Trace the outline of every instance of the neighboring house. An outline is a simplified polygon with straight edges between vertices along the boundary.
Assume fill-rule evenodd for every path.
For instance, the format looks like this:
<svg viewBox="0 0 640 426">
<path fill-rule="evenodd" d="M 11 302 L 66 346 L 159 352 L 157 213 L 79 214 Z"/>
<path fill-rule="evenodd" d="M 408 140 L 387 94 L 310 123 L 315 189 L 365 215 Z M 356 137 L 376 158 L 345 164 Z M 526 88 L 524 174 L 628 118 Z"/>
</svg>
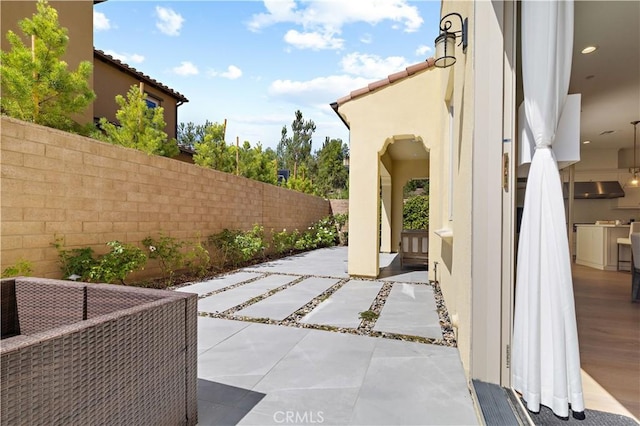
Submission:
<svg viewBox="0 0 640 426">
<path fill-rule="evenodd" d="M 94 66 L 93 73 L 89 83 L 97 96 L 95 102 L 74 119 L 82 124 L 91 122 L 103 117 L 115 123 L 115 114 L 119 107 L 115 102 L 115 96 L 119 94 L 125 96 L 131 85 L 143 85 L 143 90 L 147 93 L 149 106 L 159 106 L 164 107 L 165 131 L 170 138 L 175 138 L 178 123 L 177 108 L 188 100 L 185 96 L 124 63 L 93 47 L 93 5 L 101 1 L 50 1 L 49 4 L 57 10 L 60 25 L 68 29 L 69 43 L 64 60 L 68 63 L 70 69 L 75 69 L 81 61 L 91 61 Z M 10 46 L 5 36 L 7 30 L 12 30 L 18 34 L 22 34 L 18 27 L 18 22 L 33 15 L 36 11 L 36 0 L 1 0 L 0 5 L 0 15 L 2 34 L 1 50 L 9 50 Z"/>
<path fill-rule="evenodd" d="M 186 97 L 154 79 L 118 60 L 100 50 L 94 50 L 93 56 L 94 72 L 94 90 L 96 97 L 94 104 L 94 118 L 99 119 L 104 117 L 113 122 L 116 121 L 115 113 L 119 108 L 115 101 L 115 96 L 119 94 L 124 96 L 132 85 L 142 85 L 143 90 L 147 96 L 147 103 L 150 108 L 164 107 L 164 119 L 166 123 L 165 131 L 170 139 L 176 137 L 178 121 L 177 117 L 178 107 L 189 100 Z"/>
<path fill-rule="evenodd" d="M 374 277 L 379 274 L 378 251 L 396 252 L 402 226 L 402 186 L 411 178 L 429 177 L 429 278 L 439 281 L 456 332 L 459 352 L 468 377 L 509 387 L 511 383 L 510 359 L 515 283 L 518 210 L 523 193 L 517 185 L 518 165 L 518 107 L 524 98 L 518 42 L 521 30 L 518 2 L 511 0 L 473 2 L 444 0 L 441 9 L 441 17 L 455 11 L 468 20 L 468 46 L 465 52 L 456 39 L 454 66 L 435 69 L 432 58 L 354 92 L 334 102 L 331 106 L 350 129 L 349 275 Z M 590 157 L 590 167 L 605 169 L 621 181 L 628 179 L 629 173 L 608 162 L 634 139 L 629 121 L 640 119 L 640 73 L 638 25 L 639 2 L 602 2 L 580 1 L 575 3 L 575 27 L 573 66 L 569 93 L 582 93 L 581 138 L 599 141 L 603 130 L 615 129 L 619 136 L 595 152 L 582 149 L 584 157 Z M 638 216 L 638 209 L 631 215 L 591 204 L 594 214 L 617 214 L 613 218 Z M 587 57 L 579 52 L 589 43 L 601 47 L 600 56 Z M 634 32 L 620 40 L 616 36 L 620 27 Z M 624 57 L 625 66 L 617 66 L 611 62 Z M 454 19 L 452 31 L 460 29 L 460 22 Z M 597 104 L 601 99 L 612 104 Z M 607 160 L 607 166 L 595 164 Z"/>
</svg>

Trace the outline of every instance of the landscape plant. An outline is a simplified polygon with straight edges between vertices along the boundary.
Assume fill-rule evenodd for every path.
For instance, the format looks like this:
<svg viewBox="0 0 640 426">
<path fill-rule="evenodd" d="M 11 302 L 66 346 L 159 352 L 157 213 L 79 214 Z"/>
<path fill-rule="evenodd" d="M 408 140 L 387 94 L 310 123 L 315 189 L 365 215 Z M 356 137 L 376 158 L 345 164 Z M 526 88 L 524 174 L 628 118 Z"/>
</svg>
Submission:
<svg viewBox="0 0 640 426">
<path fill-rule="evenodd" d="M 92 72 L 92 63 L 82 60 L 75 71 L 70 71 L 66 62 L 60 59 L 65 55 L 69 41 L 67 29 L 60 26 L 57 11 L 44 0 L 39 0 L 36 5 L 37 12 L 29 19 L 23 19 L 18 24 L 25 37 L 31 41 L 31 46 L 26 46 L 19 35 L 9 30 L 6 36 L 12 50 L 0 52 L 0 83 L 2 87 L 2 96 L 0 100 L 0 109 L 2 113 L 22 120 L 69 131 L 83 131 L 83 127 L 77 124 L 72 118 L 73 114 L 80 113 L 86 109 L 95 98 L 95 94 L 91 89 L 88 81 Z"/>
<path fill-rule="evenodd" d="M 116 114 L 119 125 L 111 123 L 105 118 L 100 119 L 100 126 L 105 133 L 107 140 L 111 143 L 140 150 L 149 154 L 171 157 L 175 156 L 180 152 L 175 138 L 170 140 L 164 130 L 166 124 L 164 120 L 164 109 L 159 106 L 150 108 L 146 101 L 146 96 L 141 87 L 132 84 L 125 99 L 122 95 L 115 96 L 115 101 L 120 107 Z"/>
<path fill-rule="evenodd" d="M 5 278 L 21 276 L 30 276 L 33 271 L 33 267 L 31 262 L 25 259 L 20 259 L 14 264 L 9 266 L 2 271 L 0 278 Z"/>
<path fill-rule="evenodd" d="M 199 277 L 205 276 L 209 270 L 211 261 L 210 254 L 200 239 L 198 239 L 190 248 L 185 255 L 185 265 L 190 271 L 192 273 Z"/>
<path fill-rule="evenodd" d="M 118 241 L 111 241 L 106 244 L 111 248 L 109 252 L 99 257 L 96 264 L 91 269 L 89 273 L 89 281 L 96 282 L 114 283 L 118 281 L 122 284 L 126 285 L 125 280 L 126 276 L 135 271 L 143 269 L 148 258 L 141 249 L 130 244 L 124 244 Z"/>
<path fill-rule="evenodd" d="M 175 272 L 185 266 L 185 257 L 182 251 L 185 243 L 167 235 L 162 234 L 156 239 L 149 236 L 143 239 L 142 243 L 148 251 L 148 258 L 158 260 L 162 273 L 163 277 L 169 285 L 172 283 Z"/>
<path fill-rule="evenodd" d="M 299 235 L 298 231 L 296 230 L 289 232 L 284 228 L 282 232 L 272 232 L 272 248 L 275 253 L 280 255 L 290 253 L 295 247 L 296 240 L 298 239 Z"/>
<path fill-rule="evenodd" d="M 90 276 L 91 269 L 97 264 L 93 249 L 89 247 L 82 248 L 66 249 L 64 247 L 64 239 L 58 236 L 53 244 L 58 252 L 59 264 L 64 279 L 72 279 L 69 277 L 73 277 L 82 281 L 88 281 Z"/>
<path fill-rule="evenodd" d="M 403 229 L 412 230 L 424 230 L 428 229 L 429 223 L 429 195 L 420 195 L 412 197 L 405 201 L 403 208 Z"/>
<path fill-rule="evenodd" d="M 90 282 L 100 282 L 113 283 L 118 281 L 124 285 L 126 276 L 133 272 L 144 268 L 147 258 L 141 249 L 129 244 L 124 244 L 118 241 L 111 241 L 105 244 L 111 249 L 108 253 L 96 257 L 92 248 L 88 247 L 69 249 L 64 249 L 64 238 L 57 238 L 53 244 L 58 252 L 60 266 L 64 279 L 78 280 Z"/>
</svg>

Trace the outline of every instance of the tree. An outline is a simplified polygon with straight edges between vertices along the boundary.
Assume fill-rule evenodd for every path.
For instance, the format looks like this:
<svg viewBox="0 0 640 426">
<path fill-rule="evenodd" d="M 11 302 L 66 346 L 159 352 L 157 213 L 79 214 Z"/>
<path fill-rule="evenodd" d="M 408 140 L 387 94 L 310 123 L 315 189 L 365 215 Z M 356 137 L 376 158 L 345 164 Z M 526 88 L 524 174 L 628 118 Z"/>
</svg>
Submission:
<svg viewBox="0 0 640 426">
<path fill-rule="evenodd" d="M 202 138 L 193 145 L 196 152 L 193 158 L 195 163 L 198 165 L 229 173 L 235 172 L 235 151 L 232 153 L 230 149 L 226 144 L 224 140 L 224 126 L 220 124 L 207 121 L 204 126 L 196 126 L 196 135 L 203 134 Z"/>
<path fill-rule="evenodd" d="M 169 140 L 167 135 L 164 131 L 165 123 L 163 116 L 165 110 L 161 107 L 150 108 L 145 101 L 146 96 L 138 86 L 132 85 L 128 91 L 126 100 L 122 95 L 115 96 L 115 101 L 120 107 L 116 114 L 119 125 L 115 125 L 104 118 L 100 119 L 100 124 L 110 142 L 115 144 L 138 149 L 150 154 L 172 157 L 178 154 L 179 150 L 175 139 Z"/>
<path fill-rule="evenodd" d="M 331 139 L 327 136 L 321 149 L 316 152 L 317 170 L 317 174 L 315 178 L 315 182 L 322 194 L 327 195 L 331 193 L 344 190 L 347 186 L 348 176 L 348 172 L 344 164 L 344 160 L 348 155 L 348 146 L 343 143 L 341 139 Z"/>
<path fill-rule="evenodd" d="M 311 120 L 304 121 L 301 110 L 295 111 L 295 118 L 291 125 L 292 134 L 289 138 L 286 126 L 283 126 L 281 134 L 281 140 L 278 145 L 277 150 L 279 165 L 283 168 L 291 169 L 293 166 L 293 176 L 297 178 L 298 166 L 306 163 L 311 159 L 312 137 L 313 133 L 316 129 L 315 123 Z"/>
<path fill-rule="evenodd" d="M 216 123 L 213 123 L 207 120 L 204 125 L 197 125 L 192 122 L 185 123 L 181 122 L 178 126 L 177 131 L 177 141 L 179 146 L 195 149 L 195 144 L 204 141 L 207 127 L 215 125 L 220 126 Z M 224 127 L 223 132 L 224 134 Z"/>
<path fill-rule="evenodd" d="M 57 11 L 44 0 L 38 0 L 37 11 L 31 19 L 25 19 L 19 22 L 19 27 L 26 37 L 30 38 L 32 46 L 27 48 L 19 36 L 12 31 L 8 31 L 6 36 L 11 46 L 10 52 L 0 52 L 0 73 L 2 89 L 2 96 L 0 100 L 0 108 L 3 113 L 16 118 L 64 130 L 79 129 L 79 125 L 71 119 L 72 114 L 82 112 L 95 98 L 95 94 L 89 87 L 88 80 L 92 72 L 92 64 L 88 61 L 81 62 L 76 71 L 69 71 L 67 63 L 61 60 L 66 51 L 69 40 L 66 29 L 59 25 Z"/>
</svg>

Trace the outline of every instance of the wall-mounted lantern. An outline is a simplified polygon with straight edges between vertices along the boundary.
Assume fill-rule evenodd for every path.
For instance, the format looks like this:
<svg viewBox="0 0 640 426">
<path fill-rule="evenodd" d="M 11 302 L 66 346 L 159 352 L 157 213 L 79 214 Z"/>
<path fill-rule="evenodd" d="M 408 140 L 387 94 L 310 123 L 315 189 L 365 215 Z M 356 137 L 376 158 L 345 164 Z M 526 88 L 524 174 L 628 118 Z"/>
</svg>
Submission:
<svg viewBox="0 0 640 426">
<path fill-rule="evenodd" d="M 462 45 L 463 50 L 466 54 L 466 50 L 468 43 L 467 33 L 468 27 L 468 18 L 463 18 L 459 13 L 453 12 L 442 17 L 440 24 L 440 34 L 435 40 L 435 67 L 445 68 L 451 66 L 456 62 L 455 51 L 455 45 L 456 37 L 460 36 L 460 41 L 457 45 Z M 450 31 L 453 24 L 449 18 L 456 15 L 460 20 L 460 25 L 461 29 L 457 31 Z"/>
</svg>

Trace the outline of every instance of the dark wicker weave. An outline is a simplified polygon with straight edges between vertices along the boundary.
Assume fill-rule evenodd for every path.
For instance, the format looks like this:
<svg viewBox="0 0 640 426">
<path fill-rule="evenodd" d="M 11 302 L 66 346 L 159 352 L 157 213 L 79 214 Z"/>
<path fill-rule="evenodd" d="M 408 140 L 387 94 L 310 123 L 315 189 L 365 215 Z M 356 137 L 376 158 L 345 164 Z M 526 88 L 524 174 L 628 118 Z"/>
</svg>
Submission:
<svg viewBox="0 0 640 426">
<path fill-rule="evenodd" d="M 1 391 L 1 424 L 128 425 L 196 425 L 197 418 L 197 296 L 193 294 L 98 284 L 74 283 L 49 279 L 17 278 L 15 282 L 17 304 L 21 335 L 2 340 L 0 351 Z"/>
</svg>

